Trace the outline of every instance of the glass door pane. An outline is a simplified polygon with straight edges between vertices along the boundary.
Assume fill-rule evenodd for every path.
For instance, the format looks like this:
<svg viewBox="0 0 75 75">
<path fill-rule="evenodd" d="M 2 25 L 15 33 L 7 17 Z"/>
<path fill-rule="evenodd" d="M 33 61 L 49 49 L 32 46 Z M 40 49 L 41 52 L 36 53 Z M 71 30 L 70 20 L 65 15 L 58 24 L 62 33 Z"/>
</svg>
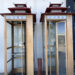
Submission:
<svg viewBox="0 0 75 75">
<path fill-rule="evenodd" d="M 25 22 L 15 21 L 14 24 L 15 24 L 14 27 L 14 69 L 16 72 L 16 74 L 22 75 L 26 75 L 25 74 L 26 67 L 25 69 L 26 65 L 26 57 L 25 59 L 26 55 L 25 56 L 26 53 L 26 44 L 25 46 L 26 41 L 25 34 L 26 34 L 25 31 L 26 33 L 25 29 L 26 31 L 25 27 L 25 25 L 26 27 Z"/>
<path fill-rule="evenodd" d="M 12 28 L 10 27 L 12 27 L 8 22 L 7 24 L 7 65 L 6 63 L 7 67 L 7 75 L 11 74 L 12 70 L 12 40 L 11 37 L 12 39 L 11 31 L 12 33 Z"/>
<path fill-rule="evenodd" d="M 59 70 L 58 68 L 59 72 L 59 75 L 66 75 L 66 32 L 65 28 L 66 30 L 65 22 L 58 22 L 57 25 L 57 35 L 56 33 L 57 39 L 57 47 L 58 45 L 57 50 L 58 54 L 57 52 L 58 56 L 58 64 L 59 68 L 58 66 Z"/>
<path fill-rule="evenodd" d="M 51 56 L 51 75 L 56 75 L 56 50 L 55 37 L 55 26 L 56 28 L 55 23 L 51 23 L 50 26 L 50 44 Z"/>
<path fill-rule="evenodd" d="M 47 52 L 48 56 L 48 75 L 56 75 L 56 51 L 55 38 L 55 23 L 53 22 L 49 22 L 49 23 L 47 27 L 47 48 L 48 54 Z"/>
<path fill-rule="evenodd" d="M 48 75 L 66 75 L 66 29 L 65 22 L 47 22 L 47 55 L 48 59 L 47 57 L 48 61 Z"/>
</svg>

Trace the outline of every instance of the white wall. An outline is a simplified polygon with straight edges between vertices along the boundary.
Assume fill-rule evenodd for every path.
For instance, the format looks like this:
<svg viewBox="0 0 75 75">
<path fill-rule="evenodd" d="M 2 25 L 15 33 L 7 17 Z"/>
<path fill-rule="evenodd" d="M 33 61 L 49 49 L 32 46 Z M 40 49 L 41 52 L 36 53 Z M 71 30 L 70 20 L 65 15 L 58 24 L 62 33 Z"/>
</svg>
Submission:
<svg viewBox="0 0 75 75">
<path fill-rule="evenodd" d="M 66 6 L 66 0 L 0 0 L 0 13 L 9 12 L 8 8 L 11 7 L 15 6 L 12 4 L 19 3 L 26 3 L 28 7 L 31 7 L 32 12 L 35 13 L 36 13 L 36 21 L 37 19 L 36 23 L 34 35 L 34 40 L 35 40 L 37 41 L 34 41 L 34 45 L 35 55 L 35 66 L 36 64 L 35 69 L 37 69 L 37 58 L 42 58 L 42 50 L 43 52 L 42 43 L 42 26 L 40 22 L 40 17 L 41 13 L 44 13 L 46 8 L 48 7 L 50 3 L 62 3 L 63 1 L 63 5 L 61 6 Z M 0 73 L 4 72 L 4 20 L 2 16 L 0 16 Z"/>
</svg>

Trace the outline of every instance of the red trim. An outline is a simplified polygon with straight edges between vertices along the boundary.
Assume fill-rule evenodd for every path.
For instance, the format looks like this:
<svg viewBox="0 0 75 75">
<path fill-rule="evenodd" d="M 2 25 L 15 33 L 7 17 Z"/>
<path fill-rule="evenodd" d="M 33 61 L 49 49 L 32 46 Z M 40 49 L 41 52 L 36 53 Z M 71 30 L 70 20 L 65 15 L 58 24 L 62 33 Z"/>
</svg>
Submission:
<svg viewBox="0 0 75 75">
<path fill-rule="evenodd" d="M 17 7 L 15 8 L 7 8 L 12 12 L 14 12 L 16 10 L 25 10 L 29 13 L 31 13 L 31 9 L 30 8 L 22 7 Z"/>
<path fill-rule="evenodd" d="M 24 5 L 24 7 L 28 7 L 27 6 L 26 4 L 14 4 L 17 8 L 17 5 Z"/>
<path fill-rule="evenodd" d="M 29 13 L 1 13 L 0 15 L 33 15 L 35 14 Z"/>
<path fill-rule="evenodd" d="M 19 7 L 11 8 L 7 8 L 13 13 L 0 13 L 0 15 L 4 16 L 5 15 L 33 15 L 33 21 L 36 22 L 36 14 L 32 14 L 31 11 L 31 9 L 29 8 L 27 8 L 26 4 L 14 4 L 15 6 L 20 5 L 24 5 L 26 7 Z M 15 10 L 24 10 L 28 13 L 14 13 Z"/>
<path fill-rule="evenodd" d="M 49 7 L 51 8 L 47 8 L 45 12 L 46 13 L 50 12 L 52 10 L 62 10 L 63 12 L 68 9 L 64 7 Z"/>
<path fill-rule="evenodd" d="M 40 22 L 43 22 L 44 16 L 47 15 L 75 15 L 75 13 L 45 13 L 41 14 Z"/>
<path fill-rule="evenodd" d="M 50 4 L 49 7 L 51 7 L 53 5 L 57 5 L 61 6 L 61 4 Z"/>
</svg>

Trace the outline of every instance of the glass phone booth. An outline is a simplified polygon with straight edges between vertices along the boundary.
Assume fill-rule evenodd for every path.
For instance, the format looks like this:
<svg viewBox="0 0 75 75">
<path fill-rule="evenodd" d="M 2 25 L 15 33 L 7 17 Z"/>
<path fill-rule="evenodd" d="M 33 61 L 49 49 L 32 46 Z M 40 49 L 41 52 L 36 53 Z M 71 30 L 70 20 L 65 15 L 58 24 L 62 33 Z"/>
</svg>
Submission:
<svg viewBox="0 0 75 75">
<path fill-rule="evenodd" d="M 8 9 L 12 12 L 10 13 L 3 13 L 0 15 L 4 16 L 5 22 L 4 29 L 5 27 L 4 31 L 5 39 L 5 75 L 34 75 L 34 66 L 33 62 L 34 64 L 33 57 L 34 59 L 33 52 L 33 22 L 35 22 L 35 14 L 32 14 L 30 8 L 27 8 L 26 4 L 15 4 L 16 7 L 12 8 L 10 8 Z"/>
<path fill-rule="evenodd" d="M 42 22 L 43 26 L 43 71 L 44 71 L 46 75 L 73 75 L 73 43 L 72 28 L 72 13 L 66 13 L 67 8 L 63 7 L 61 7 L 61 4 L 50 4 L 49 8 L 46 9 L 46 12 L 41 15 L 41 19 L 40 21 Z"/>
</svg>

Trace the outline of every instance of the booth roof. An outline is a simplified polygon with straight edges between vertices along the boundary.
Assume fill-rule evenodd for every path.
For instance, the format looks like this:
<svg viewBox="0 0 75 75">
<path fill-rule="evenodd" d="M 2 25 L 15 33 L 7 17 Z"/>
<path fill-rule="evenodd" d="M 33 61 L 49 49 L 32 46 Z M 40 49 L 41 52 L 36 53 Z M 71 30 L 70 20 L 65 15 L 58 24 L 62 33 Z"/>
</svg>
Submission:
<svg viewBox="0 0 75 75">
<path fill-rule="evenodd" d="M 64 7 L 57 7 L 59 8 L 55 7 L 50 7 L 46 9 L 45 13 L 47 13 L 51 11 L 52 10 L 62 10 L 62 12 L 66 11 L 68 9 Z"/>
<path fill-rule="evenodd" d="M 50 4 L 49 7 L 53 7 L 51 6 L 56 5 L 61 6 L 60 2 L 59 4 Z"/>
<path fill-rule="evenodd" d="M 4 16 L 5 15 L 33 15 L 33 21 L 36 22 L 36 14 L 31 13 L 31 9 L 26 6 L 28 5 L 24 4 L 13 4 L 16 6 L 12 8 L 7 8 L 9 9 L 11 13 L 0 13 L 0 15 Z M 15 13 L 16 10 L 20 11 L 21 10 L 25 11 L 24 10 L 27 12 L 23 13 Z M 23 7 L 16 7 L 19 5 L 23 5 Z"/>
<path fill-rule="evenodd" d="M 61 7 L 61 4 L 50 4 L 48 8 L 47 7 L 45 13 L 42 13 L 41 15 L 40 22 L 43 22 L 45 14 L 46 15 L 75 15 L 75 13 L 68 13 L 67 10 L 69 8 L 64 7 Z M 50 11 L 52 10 L 56 10 L 57 12 L 52 12 Z M 58 12 L 59 9 L 60 10 L 62 11 L 60 12 Z"/>
<path fill-rule="evenodd" d="M 27 7 L 27 5 L 25 4 L 13 4 L 17 7 L 19 5 L 24 5 L 22 6 Z"/>
</svg>

